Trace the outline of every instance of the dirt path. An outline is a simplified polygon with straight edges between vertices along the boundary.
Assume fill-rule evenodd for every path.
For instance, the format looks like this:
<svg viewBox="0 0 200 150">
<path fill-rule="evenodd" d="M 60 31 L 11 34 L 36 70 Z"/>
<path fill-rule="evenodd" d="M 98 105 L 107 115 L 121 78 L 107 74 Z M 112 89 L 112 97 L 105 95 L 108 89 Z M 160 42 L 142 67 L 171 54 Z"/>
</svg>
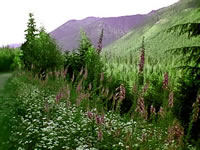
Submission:
<svg viewBox="0 0 200 150">
<path fill-rule="evenodd" d="M 4 73 L 0 74 L 0 90 L 4 90 L 3 89 L 7 81 L 12 75 L 11 73 Z"/>
</svg>

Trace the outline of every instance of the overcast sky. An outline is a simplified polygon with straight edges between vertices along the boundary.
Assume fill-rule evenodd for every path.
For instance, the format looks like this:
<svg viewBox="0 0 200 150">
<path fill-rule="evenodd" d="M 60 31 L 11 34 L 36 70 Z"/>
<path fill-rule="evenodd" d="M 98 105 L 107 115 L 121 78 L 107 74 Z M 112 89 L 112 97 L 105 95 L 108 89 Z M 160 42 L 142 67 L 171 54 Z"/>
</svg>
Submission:
<svg viewBox="0 0 200 150">
<path fill-rule="evenodd" d="M 15 43 L 20 43 L 24 42 L 24 31 L 26 28 L 28 17 L 28 13 L 30 12 L 34 13 L 36 21 L 38 26 L 44 26 L 48 32 L 50 32 L 67 21 L 73 19 L 82 19 L 89 16 L 102 17 L 109 17 L 129 15 L 138 14 L 144 14 L 149 12 L 152 10 L 158 9 L 163 7 L 168 6 L 178 1 L 179 0 L 0 0 L 0 46 Z"/>
</svg>

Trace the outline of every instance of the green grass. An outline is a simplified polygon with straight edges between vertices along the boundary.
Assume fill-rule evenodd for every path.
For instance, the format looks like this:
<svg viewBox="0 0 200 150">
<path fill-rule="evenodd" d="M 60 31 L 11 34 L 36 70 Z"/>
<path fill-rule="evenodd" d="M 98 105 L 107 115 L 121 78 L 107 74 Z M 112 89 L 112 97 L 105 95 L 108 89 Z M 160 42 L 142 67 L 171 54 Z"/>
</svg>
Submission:
<svg viewBox="0 0 200 150">
<path fill-rule="evenodd" d="M 12 75 L 11 73 L 0 73 L 0 90 L 4 90 L 3 89 L 7 81 Z"/>
<path fill-rule="evenodd" d="M 14 114 L 14 104 L 13 91 L 15 88 L 14 86 L 10 87 L 8 84 L 8 82 L 12 75 L 12 73 L 1 73 L 0 76 L 0 128 L 1 126 L 0 135 L 0 150 L 4 150 L 8 149 L 8 144 L 5 143 L 9 141 L 9 139 L 11 132 L 11 127 L 13 123 L 12 121 Z"/>
</svg>

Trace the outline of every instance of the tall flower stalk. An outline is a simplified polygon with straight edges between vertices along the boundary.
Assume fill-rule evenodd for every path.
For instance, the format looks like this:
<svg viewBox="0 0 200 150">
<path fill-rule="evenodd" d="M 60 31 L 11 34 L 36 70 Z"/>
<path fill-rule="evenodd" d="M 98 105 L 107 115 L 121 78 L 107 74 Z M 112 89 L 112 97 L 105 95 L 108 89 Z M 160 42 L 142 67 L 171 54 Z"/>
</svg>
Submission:
<svg viewBox="0 0 200 150">
<path fill-rule="evenodd" d="M 143 85 L 144 81 L 144 71 L 145 57 L 145 52 L 144 41 L 144 37 L 143 37 L 141 49 L 140 59 L 139 64 L 139 85 Z"/>
<path fill-rule="evenodd" d="M 102 45 L 103 37 L 104 28 L 103 30 L 102 28 L 101 33 L 98 43 L 97 50 L 97 52 L 99 55 L 102 49 Z"/>
</svg>

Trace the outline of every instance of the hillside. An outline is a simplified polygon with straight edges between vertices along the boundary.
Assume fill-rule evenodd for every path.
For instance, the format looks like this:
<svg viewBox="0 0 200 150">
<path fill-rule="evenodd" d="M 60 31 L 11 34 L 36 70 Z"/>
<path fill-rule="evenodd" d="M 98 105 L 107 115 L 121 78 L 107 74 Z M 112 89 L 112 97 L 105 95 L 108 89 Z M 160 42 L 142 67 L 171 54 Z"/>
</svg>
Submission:
<svg viewBox="0 0 200 150">
<path fill-rule="evenodd" d="M 103 18 L 89 17 L 82 20 L 71 20 L 62 25 L 50 33 L 52 37 L 56 39 L 59 45 L 60 46 L 65 50 L 70 50 L 74 49 L 78 47 L 78 43 L 80 36 L 80 29 L 83 28 L 95 46 L 97 45 L 99 36 L 100 36 L 101 29 L 104 28 L 104 31 L 103 46 L 106 46 L 118 39 L 124 35 L 132 29 L 136 29 L 135 28 L 151 19 L 152 14 L 154 14 L 154 11 L 149 14 L 145 15 L 139 15 L 125 16 L 117 17 Z"/>
<path fill-rule="evenodd" d="M 200 12 L 199 5 L 195 5 L 199 1 L 193 0 L 182 0 L 177 3 L 168 7 L 160 9 L 152 15 L 152 20 L 151 20 L 138 28 L 131 31 L 118 40 L 114 42 L 110 45 L 105 48 L 104 47 L 104 52 L 109 52 L 122 55 L 122 53 L 126 56 L 136 51 L 138 51 L 138 49 L 141 45 L 142 39 L 142 37 L 145 37 L 145 43 L 146 51 L 148 54 L 156 57 L 162 55 L 164 51 L 168 49 L 173 48 L 189 45 L 194 45 L 198 44 L 198 39 L 188 40 L 189 39 L 185 36 L 178 37 L 176 34 L 169 34 L 165 32 L 167 28 L 168 28 L 177 24 L 189 22 L 200 22 Z"/>
</svg>

